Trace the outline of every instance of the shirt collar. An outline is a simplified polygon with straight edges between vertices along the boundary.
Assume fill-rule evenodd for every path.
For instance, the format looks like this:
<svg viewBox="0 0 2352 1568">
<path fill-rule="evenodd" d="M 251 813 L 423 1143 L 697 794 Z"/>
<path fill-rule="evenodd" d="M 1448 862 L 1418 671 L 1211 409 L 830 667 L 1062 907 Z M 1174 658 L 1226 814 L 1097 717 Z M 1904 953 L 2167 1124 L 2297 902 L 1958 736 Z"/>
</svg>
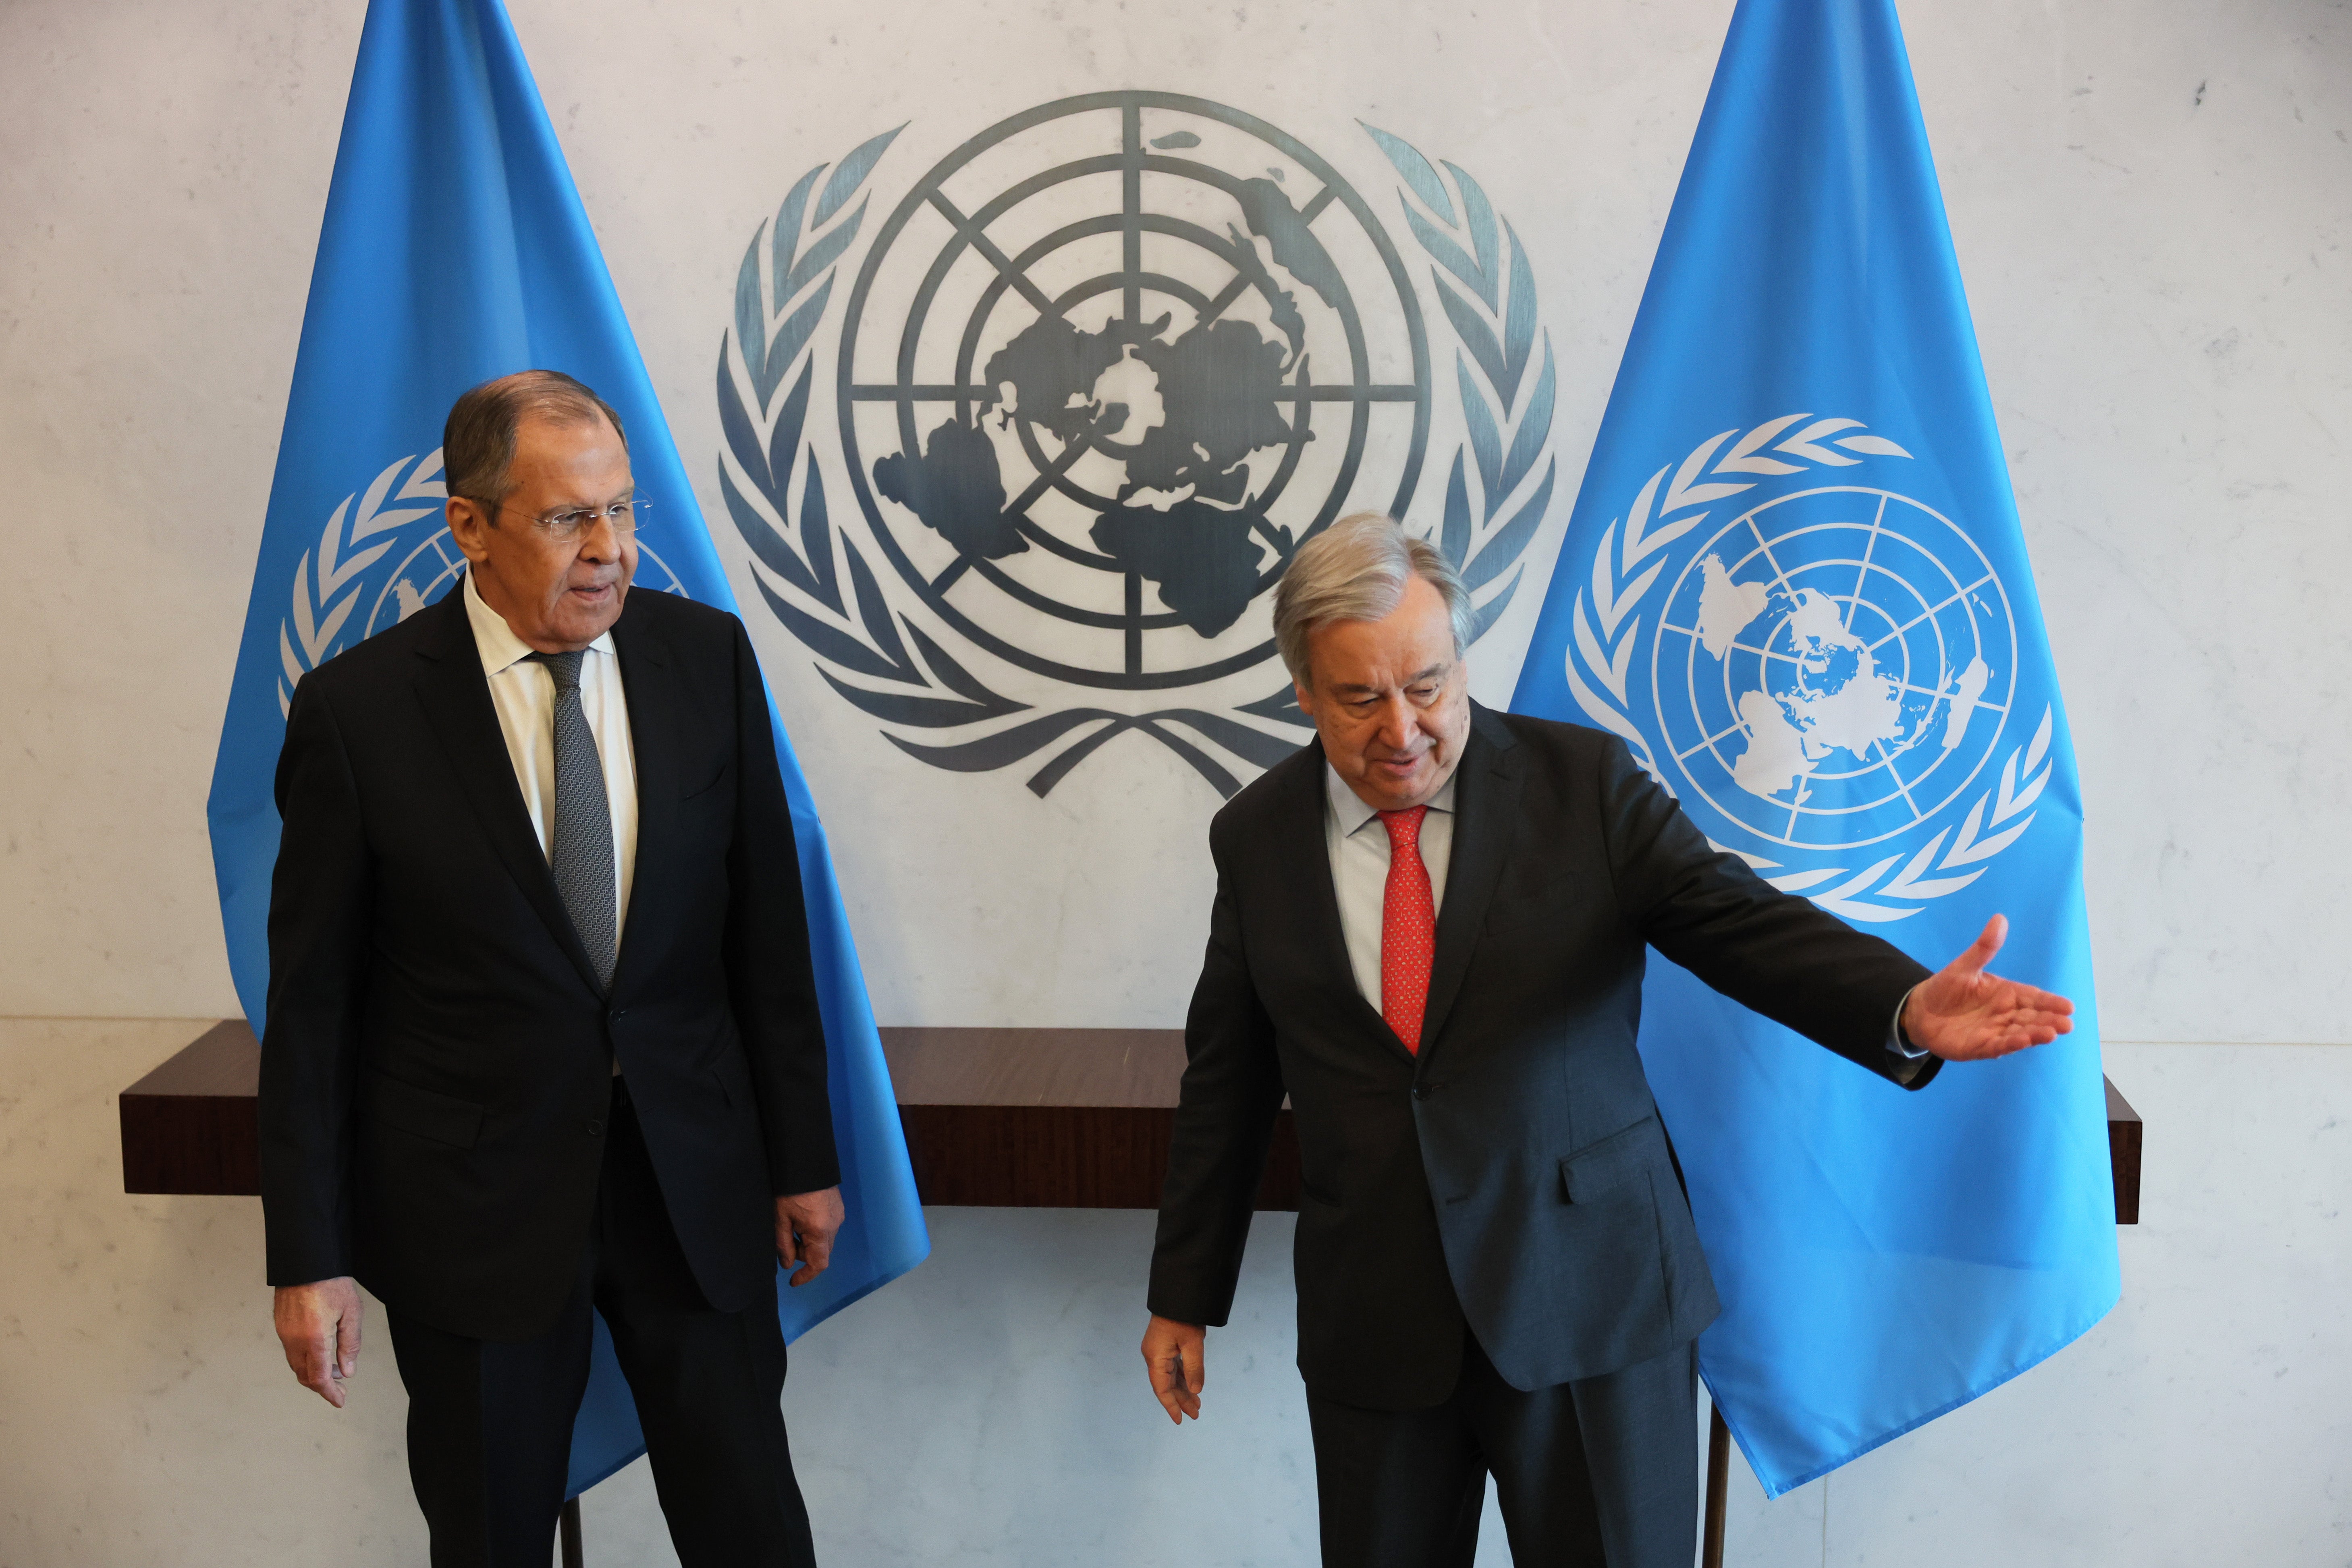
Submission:
<svg viewBox="0 0 2352 1568">
<path fill-rule="evenodd" d="M 1343 838 L 1350 836 L 1377 816 L 1378 809 L 1362 800 L 1327 760 L 1325 773 L 1327 798 Z M 1454 793 L 1459 768 L 1455 775 L 1450 778 L 1428 804 L 1431 810 L 1453 814 L 1454 808 Z"/>
<path fill-rule="evenodd" d="M 531 656 L 534 651 L 515 633 L 505 619 L 480 597 L 470 570 L 464 574 L 462 590 L 467 613 L 486 674 L 494 676 Z M 614 656 L 615 651 L 609 630 L 589 645 L 589 651 Z"/>
</svg>

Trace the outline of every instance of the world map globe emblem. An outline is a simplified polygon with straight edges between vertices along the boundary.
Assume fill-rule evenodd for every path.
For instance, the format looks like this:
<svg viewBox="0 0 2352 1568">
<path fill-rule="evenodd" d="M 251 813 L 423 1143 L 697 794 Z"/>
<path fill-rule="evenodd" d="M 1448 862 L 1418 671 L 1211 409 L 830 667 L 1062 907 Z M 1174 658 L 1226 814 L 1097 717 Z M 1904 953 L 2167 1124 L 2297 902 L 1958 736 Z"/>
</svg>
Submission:
<svg viewBox="0 0 2352 1568">
<path fill-rule="evenodd" d="M 457 549 L 447 528 L 443 526 L 410 549 L 383 579 L 372 601 L 362 637 L 369 637 L 397 624 L 445 596 L 457 583 L 466 566 L 466 557 Z M 683 593 L 684 587 L 667 564 L 640 538 L 638 564 L 632 588 Z"/>
<path fill-rule="evenodd" d="M 1095 688 L 1138 690 L 1191 685 L 1251 668 L 1274 653 L 1264 614 L 1248 614 L 1299 545 L 1347 510 L 1378 508 L 1402 517 L 1419 479 L 1431 419 L 1429 350 L 1417 299 L 1399 255 L 1361 195 L 1297 139 L 1247 113 L 1183 95 L 1129 90 L 1066 99 L 1017 115 L 971 139 L 918 181 L 876 234 L 844 313 L 835 392 L 846 473 L 878 549 L 905 583 L 950 627 L 1000 658 L 1039 674 Z M 909 299 L 903 318 L 876 319 L 884 299 Z"/>
<path fill-rule="evenodd" d="M 1731 519 L 1688 555 L 1664 602 L 1652 657 L 1652 690 L 1676 786 L 1766 841 L 1798 850 L 1854 849 L 1898 836 L 1934 817 L 1963 793 L 1992 758 L 2008 717 L 2018 667 L 2015 619 L 1996 572 L 1963 530 L 1938 512 L 1891 491 L 1836 486 L 1773 498 Z"/>
</svg>

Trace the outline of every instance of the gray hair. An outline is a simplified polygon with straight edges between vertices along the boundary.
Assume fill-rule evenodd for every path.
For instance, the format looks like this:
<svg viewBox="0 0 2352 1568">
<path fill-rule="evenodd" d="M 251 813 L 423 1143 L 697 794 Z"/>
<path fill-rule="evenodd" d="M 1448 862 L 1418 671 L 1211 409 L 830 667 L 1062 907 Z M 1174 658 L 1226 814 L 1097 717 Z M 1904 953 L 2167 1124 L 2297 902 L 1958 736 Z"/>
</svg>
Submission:
<svg viewBox="0 0 2352 1568">
<path fill-rule="evenodd" d="M 534 418 L 559 424 L 593 423 L 600 417 L 610 423 L 626 454 L 628 442 L 618 413 L 593 391 L 566 373 L 545 370 L 530 370 L 503 376 L 471 388 L 456 401 L 444 426 L 443 459 L 447 495 L 475 501 L 496 511 L 514 488 L 510 470 L 522 423 Z"/>
<path fill-rule="evenodd" d="M 1475 616 L 1469 591 L 1444 553 L 1425 540 L 1408 534 L 1399 523 L 1382 514 L 1364 511 L 1340 519 L 1297 550 L 1277 585 L 1274 601 L 1274 625 L 1278 652 L 1296 683 L 1312 689 L 1307 644 L 1312 632 L 1332 622 L 1381 620 L 1400 604 L 1412 577 L 1419 576 L 1437 589 L 1446 603 L 1458 658 L 1475 634 Z"/>
</svg>

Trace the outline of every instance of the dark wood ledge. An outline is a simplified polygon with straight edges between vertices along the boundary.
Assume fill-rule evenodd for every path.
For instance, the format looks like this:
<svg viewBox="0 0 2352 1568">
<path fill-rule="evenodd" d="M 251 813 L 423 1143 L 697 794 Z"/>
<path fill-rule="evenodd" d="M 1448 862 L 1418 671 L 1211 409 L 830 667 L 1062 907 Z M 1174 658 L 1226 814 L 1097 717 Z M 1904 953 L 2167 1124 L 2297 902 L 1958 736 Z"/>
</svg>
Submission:
<svg viewBox="0 0 2352 1568">
<path fill-rule="evenodd" d="M 919 1192 L 926 1203 L 953 1206 L 1157 1208 L 1185 1057 L 1181 1031 L 1149 1030 L 887 1028 L 881 1030 Z M 1297 1208 L 1299 1155 L 1290 1113 L 1280 1112 L 1257 1206 L 1261 1210 Z"/>
<path fill-rule="evenodd" d="M 2117 1224 L 2122 1226 L 2138 1223 L 2143 1124 L 2141 1117 L 2109 1080 L 2105 1080 L 2105 1090 Z"/>
<path fill-rule="evenodd" d="M 259 1194 L 257 1111 L 259 1046 L 244 1019 L 220 1021 L 121 1093 L 119 1103 L 125 1190 L 131 1194 Z"/>
<path fill-rule="evenodd" d="M 1184 1060 L 1179 1030 L 930 1028 L 886 1028 L 881 1030 L 919 1192 L 927 1205 L 1156 1208 Z M 220 1022 L 123 1092 L 120 1100 L 125 1190 L 131 1193 L 253 1195 L 258 1192 L 257 1093 L 260 1049 L 243 1019 Z M 2137 1223 L 2141 1120 L 2110 1082 L 2105 1087 L 2118 1224 Z M 1299 1156 L 1289 1111 L 1279 1115 L 1258 1207 L 1296 1208 Z"/>
</svg>

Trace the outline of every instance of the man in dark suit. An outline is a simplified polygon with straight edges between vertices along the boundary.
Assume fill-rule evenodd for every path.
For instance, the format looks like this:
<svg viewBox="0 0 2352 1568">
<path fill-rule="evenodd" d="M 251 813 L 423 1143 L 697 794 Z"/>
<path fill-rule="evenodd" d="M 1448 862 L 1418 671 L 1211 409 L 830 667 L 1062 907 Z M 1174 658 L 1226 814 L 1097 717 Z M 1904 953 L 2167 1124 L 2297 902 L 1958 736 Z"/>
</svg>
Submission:
<svg viewBox="0 0 2352 1568">
<path fill-rule="evenodd" d="M 1645 949 L 1651 946 L 1719 989 L 1898 1084 L 1923 1088 L 1946 1059 L 2000 1056 L 2070 1029 L 2065 999 L 1985 974 L 2002 922 L 1937 976 L 1718 854 L 1613 736 L 1486 710 L 1466 696 L 1470 598 L 1443 556 L 1383 517 L 1346 518 L 1298 551 L 1276 593 L 1276 636 L 1318 738 L 1235 797 L 1210 830 L 1219 877 L 1207 953 L 1187 1023 L 1188 1058 L 1152 1261 L 1144 1359 L 1171 1419 L 1199 1416 L 1205 1327 L 1226 1321 L 1275 1114 L 1288 1094 L 1303 1155 L 1296 1251 L 1299 1366 L 1307 1385 L 1327 1565 L 1467 1568 L 1490 1474 L 1518 1563 L 1688 1568 L 1696 1511 L 1695 1340 L 1718 1309 L 1675 1163 L 1634 1049 Z"/>
<path fill-rule="evenodd" d="M 778 1404 L 786 1366 L 773 1287 L 779 1259 L 802 1284 L 824 1270 L 842 1214 L 820 1023 L 793 838 L 758 665 L 740 622 L 675 595 L 631 592 L 640 513 L 618 416 L 571 377 L 534 371 L 485 383 L 457 400 L 444 434 L 449 530 L 469 570 L 444 600 L 306 674 L 292 696 L 276 791 L 284 826 L 269 916 L 271 970 L 260 1104 L 268 1259 L 278 1330 L 297 1378 L 340 1408 L 359 1353 L 362 1281 L 384 1302 L 409 1407 L 410 1469 L 438 1564 L 547 1563 L 598 1309 L 632 1389 L 678 1556 L 685 1564 L 810 1564 L 814 1556 Z"/>
</svg>

